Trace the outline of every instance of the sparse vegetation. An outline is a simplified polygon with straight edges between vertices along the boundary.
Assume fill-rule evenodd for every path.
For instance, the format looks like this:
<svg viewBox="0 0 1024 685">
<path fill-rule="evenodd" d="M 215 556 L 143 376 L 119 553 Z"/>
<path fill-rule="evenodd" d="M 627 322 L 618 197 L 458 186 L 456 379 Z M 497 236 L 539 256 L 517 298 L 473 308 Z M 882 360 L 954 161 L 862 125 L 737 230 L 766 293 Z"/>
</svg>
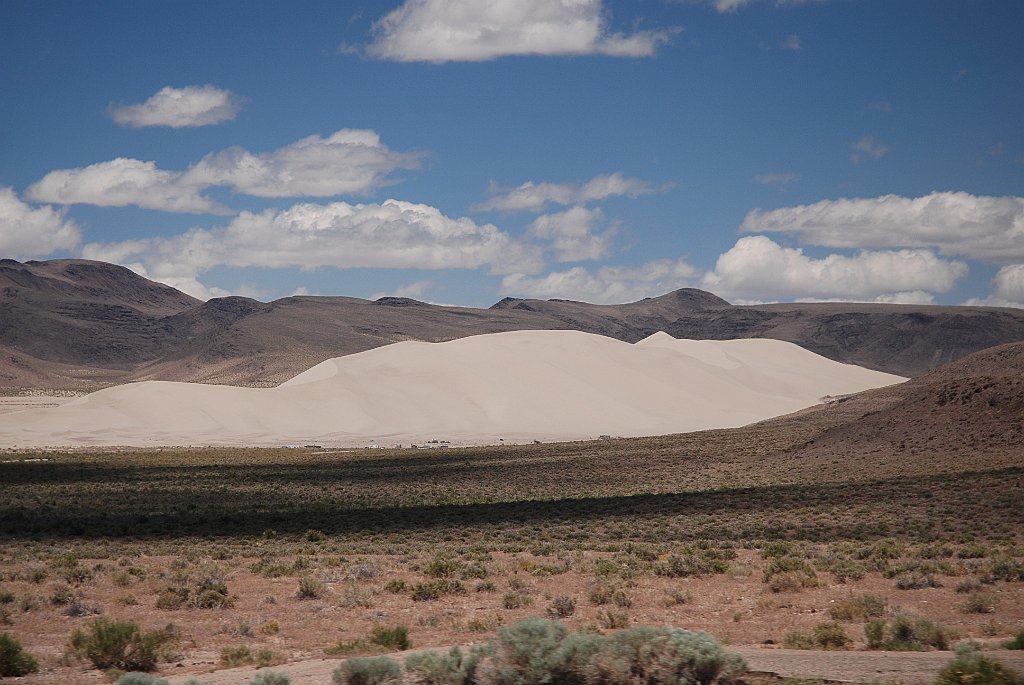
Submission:
<svg viewBox="0 0 1024 685">
<path fill-rule="evenodd" d="M 165 679 L 148 673 L 140 672 L 129 672 L 117 679 L 115 685 L 169 685 L 169 681 Z"/>
<path fill-rule="evenodd" d="M 251 681 L 249 685 L 290 685 L 290 679 L 287 675 L 273 671 L 265 671 L 260 673 Z"/>
<path fill-rule="evenodd" d="M 96 668 L 103 669 L 117 668 L 126 671 L 136 671 L 147 672 L 155 669 L 160 655 L 160 648 L 173 638 L 169 631 L 143 631 L 135 623 L 128 621 L 117 621 L 102 617 L 91 621 L 84 629 L 76 629 L 72 634 L 69 651 L 75 656 L 89 660 Z"/>
<path fill-rule="evenodd" d="M 456 646 L 446 653 L 440 652 L 425 652 L 408 657 L 405 661 L 405 669 L 416 676 L 424 685 L 471 685 L 477 682 L 476 676 L 481 659 L 490 651 L 488 647 L 474 646 L 464 653 L 460 647 Z"/>
<path fill-rule="evenodd" d="M 223 648 L 220 653 L 220 663 L 223 667 L 230 668 L 247 665 L 254 665 L 260 668 L 279 664 L 284 662 L 283 658 L 272 650 L 264 648 L 254 650 L 247 646 L 233 646 Z"/>
<path fill-rule="evenodd" d="M 936 685 L 1021 685 L 1024 681 L 1020 675 L 1007 668 L 999 661 L 983 654 L 971 644 L 957 645 L 954 660 L 942 669 L 936 681 Z"/>
<path fill-rule="evenodd" d="M 933 621 L 917 616 L 901 614 L 896 616 L 890 621 L 879 619 L 872 620 L 865 625 L 864 630 L 869 648 L 896 651 L 920 651 L 932 649 L 947 649 L 953 636 L 947 628 Z"/>
<path fill-rule="evenodd" d="M 741 658 L 722 649 L 718 642 L 708 634 L 672 628 L 635 628 L 620 631 L 608 637 L 592 633 L 570 634 L 560 623 L 534 618 L 501 630 L 491 646 L 493 651 L 487 677 L 497 685 L 518 685 L 528 683 L 580 683 L 595 682 L 624 685 L 636 681 L 654 683 L 696 683 L 707 685 L 719 678 L 738 673 L 746 667 Z"/>
<path fill-rule="evenodd" d="M 352 616 L 351 632 L 318 635 L 312 649 L 321 650 L 339 637 L 338 656 L 368 655 L 394 649 L 371 641 L 373 621 L 402 619 L 414 628 L 417 646 L 430 646 L 434 629 L 481 640 L 525 614 L 564 616 L 575 599 L 573 621 L 605 630 L 709 616 L 715 632 L 730 640 L 762 630 L 771 617 L 809 604 L 856 638 L 865 622 L 874 648 L 921 649 L 944 641 L 915 623 L 908 631 L 898 612 L 917 611 L 950 623 L 950 607 L 964 636 L 987 635 L 1003 643 L 1018 626 L 1009 597 L 1024 568 L 1024 518 L 1013 493 L 1024 487 L 1024 468 L 1010 464 L 982 467 L 965 478 L 962 465 L 933 460 L 934 473 L 892 472 L 870 464 L 852 477 L 840 468 L 785 465 L 790 483 L 778 485 L 776 450 L 811 436 L 754 431 L 742 442 L 727 431 L 677 438 L 406 453 L 379 450 L 322 456 L 296 451 L 207 450 L 46 455 L 53 461 L 11 465 L 0 501 L 0 535 L 6 557 L 0 571 L 0 606 L 29 650 L 42 655 L 34 626 L 45 620 L 67 621 L 59 612 L 83 612 L 86 633 L 94 611 L 159 616 L 184 624 L 185 635 L 213 636 L 213 649 L 238 650 L 231 662 L 257 663 L 264 639 L 282 652 L 310 647 L 298 621 L 315 616 L 336 630 L 339 615 Z M 757 602 L 715 605 L 706 589 L 732 583 Z M 915 574 L 929 574 L 942 588 L 900 593 L 894 583 Z M 326 594 L 297 602 L 303 583 L 319 584 Z M 796 623 L 815 647 L 812 623 Z M 717 460 L 725 452 L 735 457 L 727 470 Z M 582 484 L 570 476 L 583 468 L 590 475 Z M 320 531 L 323 539 L 309 540 L 307 530 Z M 143 614 L 155 606 L 169 613 Z M 577 637 L 581 651 L 590 638 Z M 40 614 L 24 621 L 24 610 Z"/>
<path fill-rule="evenodd" d="M 382 624 L 377 624 L 372 630 L 369 640 L 372 644 L 399 651 L 403 651 L 411 648 L 411 643 L 408 633 L 408 628 L 403 625 L 389 627 Z"/>
<path fill-rule="evenodd" d="M 845 649 L 851 640 L 841 625 L 833 622 L 824 622 L 817 625 L 809 634 L 797 631 L 787 634 L 783 643 L 786 647 L 797 649 Z"/>
<path fill-rule="evenodd" d="M 993 593 L 983 592 L 970 593 L 962 606 L 963 613 L 985 614 L 994 613 L 999 602 Z"/>
<path fill-rule="evenodd" d="M 546 612 L 554 618 L 567 618 L 572 616 L 576 610 L 576 600 L 570 596 L 560 595 L 553 599 Z"/>
<path fill-rule="evenodd" d="M 324 583 L 310 576 L 303 576 L 299 581 L 298 588 L 296 592 L 296 597 L 303 600 L 314 599 L 321 599 L 326 593 L 326 587 Z"/>
<path fill-rule="evenodd" d="M 887 607 L 887 600 L 883 597 L 868 594 L 857 597 L 852 597 L 830 607 L 828 613 L 830 618 L 843 621 L 866 620 L 883 616 Z"/>
<path fill-rule="evenodd" d="M 332 682 L 336 685 L 396 685 L 401 682 L 402 670 L 400 664 L 389 657 L 362 658 L 354 657 L 346 661 L 332 673 Z"/>
</svg>

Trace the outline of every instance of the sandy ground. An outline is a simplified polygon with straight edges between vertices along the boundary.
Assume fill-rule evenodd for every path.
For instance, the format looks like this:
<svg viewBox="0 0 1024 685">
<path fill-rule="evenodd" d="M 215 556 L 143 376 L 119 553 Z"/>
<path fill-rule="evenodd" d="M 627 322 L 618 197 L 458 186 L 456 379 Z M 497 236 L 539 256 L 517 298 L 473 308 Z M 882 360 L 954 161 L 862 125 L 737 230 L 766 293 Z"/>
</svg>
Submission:
<svg viewBox="0 0 1024 685">
<path fill-rule="evenodd" d="M 59 407 L 75 399 L 79 396 L 74 394 L 62 395 L 56 395 L 38 394 L 40 395 L 8 396 L 0 396 L 0 414 L 5 414 L 33 409 L 42 409 Z"/>
<path fill-rule="evenodd" d="M 236 445 L 269 446 L 315 444 L 334 446 L 394 445 L 446 440 L 455 445 L 587 439 L 603 436 L 644 436 L 740 426 L 813 406 L 825 396 L 847 394 L 900 382 L 902 378 L 828 360 L 790 343 L 764 339 L 721 341 L 677 340 L 661 332 L 635 344 L 575 331 L 522 331 L 475 336 L 444 343 L 405 342 L 325 361 L 276 388 L 260 389 L 152 381 L 108 388 L 55 408 L 37 409 L 0 416 L 0 446 L 179 445 Z"/>
</svg>

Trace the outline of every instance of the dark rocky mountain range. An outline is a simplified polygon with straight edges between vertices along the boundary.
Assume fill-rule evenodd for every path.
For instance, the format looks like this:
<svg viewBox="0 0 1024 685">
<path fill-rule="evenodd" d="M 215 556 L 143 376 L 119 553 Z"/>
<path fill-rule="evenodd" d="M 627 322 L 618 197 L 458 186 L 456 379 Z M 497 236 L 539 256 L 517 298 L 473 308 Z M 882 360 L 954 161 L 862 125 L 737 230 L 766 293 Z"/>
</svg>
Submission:
<svg viewBox="0 0 1024 685">
<path fill-rule="evenodd" d="M 216 298 L 205 303 L 119 266 L 84 260 L 29 261 L 0 260 L 0 388 L 96 389 L 107 385 L 145 379 L 179 380 L 257 386 L 275 385 L 323 360 L 403 340 L 444 341 L 475 334 L 527 329 L 575 329 L 635 342 L 661 329 L 676 337 L 719 339 L 758 337 L 788 340 L 832 359 L 911 377 L 979 350 L 1024 339 L 1024 310 L 1008 308 L 829 303 L 735 306 L 705 291 L 685 289 L 623 305 L 598 305 L 562 300 L 504 299 L 488 309 L 437 306 L 402 298 L 290 297 L 266 303 L 243 297 Z"/>
</svg>

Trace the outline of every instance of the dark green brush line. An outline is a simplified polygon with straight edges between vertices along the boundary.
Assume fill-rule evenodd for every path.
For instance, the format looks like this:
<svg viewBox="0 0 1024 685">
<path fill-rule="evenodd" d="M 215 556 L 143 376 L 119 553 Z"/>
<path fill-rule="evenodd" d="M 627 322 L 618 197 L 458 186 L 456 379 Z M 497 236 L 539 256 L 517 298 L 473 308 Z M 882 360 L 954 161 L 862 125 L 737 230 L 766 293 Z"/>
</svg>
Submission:
<svg viewBox="0 0 1024 685">
<path fill-rule="evenodd" d="M 1024 514 L 1016 494 L 1024 485 L 1024 467 L 996 470 L 924 477 L 905 477 L 856 483 L 773 486 L 676 493 L 475 503 L 417 503 L 364 507 L 331 498 L 313 499 L 282 490 L 258 500 L 242 486 L 229 492 L 197 483 L 169 492 L 146 480 L 109 487 L 104 497 L 69 480 L 44 502 L 39 494 L 19 493 L 28 483 L 3 488 L 5 504 L 0 505 L 0 539 L 97 538 L 161 539 L 194 536 L 257 536 L 269 528 L 289 536 L 313 528 L 344 539 L 394 533 L 431 540 L 449 529 L 493 534 L 502 526 L 545 525 L 551 538 L 593 543 L 627 539 L 659 539 L 652 531 L 660 526 L 671 529 L 657 533 L 676 540 L 777 538 L 810 540 L 861 539 L 889 536 L 928 540 L 966 533 L 987 536 L 996 528 L 1014 535 L 1024 529 Z M 598 525 L 616 524 L 616 531 L 595 530 Z M 237 466 L 240 479 L 247 467 Z"/>
</svg>

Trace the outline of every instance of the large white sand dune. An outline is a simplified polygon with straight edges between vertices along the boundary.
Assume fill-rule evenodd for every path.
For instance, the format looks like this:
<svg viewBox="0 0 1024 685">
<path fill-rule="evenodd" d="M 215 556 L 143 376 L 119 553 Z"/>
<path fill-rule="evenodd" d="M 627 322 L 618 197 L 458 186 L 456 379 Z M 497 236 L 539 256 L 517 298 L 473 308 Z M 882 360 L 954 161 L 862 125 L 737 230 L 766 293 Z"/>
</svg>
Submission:
<svg viewBox="0 0 1024 685">
<path fill-rule="evenodd" d="M 404 342 L 325 361 L 274 389 L 256 389 L 154 381 L 111 387 L 55 408 L 29 410 L 0 416 L 0 446 L 79 445 L 274 445 L 311 443 L 342 446 L 406 444 L 434 439 L 449 440 L 454 444 L 592 438 L 600 435 L 641 436 L 740 426 L 814 405 L 824 396 L 851 393 L 900 382 L 902 378 L 828 360 L 792 344 L 763 338 L 726 341 L 677 340 L 661 332 L 636 344 L 576 331 L 521 331 L 476 336 L 443 343 Z"/>
</svg>

